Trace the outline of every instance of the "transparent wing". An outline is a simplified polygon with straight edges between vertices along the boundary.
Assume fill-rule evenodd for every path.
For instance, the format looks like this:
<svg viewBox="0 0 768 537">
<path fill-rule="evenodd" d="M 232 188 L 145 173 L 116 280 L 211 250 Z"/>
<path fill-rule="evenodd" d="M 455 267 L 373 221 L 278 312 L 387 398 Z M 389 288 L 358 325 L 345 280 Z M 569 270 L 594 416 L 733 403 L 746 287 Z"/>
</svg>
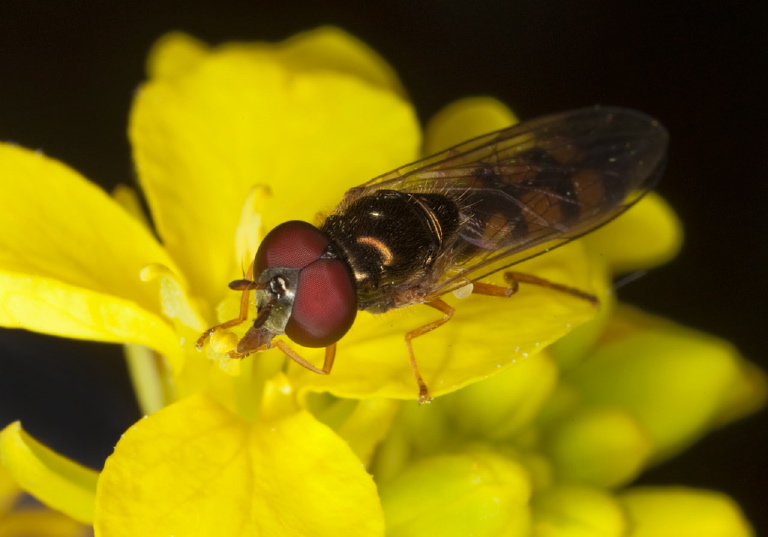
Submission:
<svg viewBox="0 0 768 537">
<path fill-rule="evenodd" d="M 388 189 L 416 193 L 441 193 L 459 202 L 464 220 L 458 235 L 445 249 L 444 258 L 434 265 L 441 268 L 431 295 L 436 296 L 570 241 L 604 224 L 619 215 L 654 187 L 664 168 L 669 135 L 660 123 L 643 113 L 621 108 L 593 107 L 548 116 L 475 138 L 435 155 L 397 169 L 350 190 L 345 196 L 344 205 L 376 190 Z"/>
</svg>

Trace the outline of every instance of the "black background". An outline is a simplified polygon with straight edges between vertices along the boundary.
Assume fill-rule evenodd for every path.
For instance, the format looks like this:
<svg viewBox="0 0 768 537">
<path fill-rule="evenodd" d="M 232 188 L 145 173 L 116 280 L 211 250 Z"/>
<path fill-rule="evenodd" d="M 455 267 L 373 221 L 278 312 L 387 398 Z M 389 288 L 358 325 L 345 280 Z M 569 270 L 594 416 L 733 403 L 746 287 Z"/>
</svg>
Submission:
<svg viewBox="0 0 768 537">
<path fill-rule="evenodd" d="M 366 41 L 394 65 L 424 120 L 450 101 L 467 95 L 490 94 L 510 104 L 522 119 L 597 103 L 637 108 L 657 117 L 670 129 L 672 141 L 668 172 L 659 189 L 678 211 L 686 227 L 686 244 L 680 257 L 621 290 L 624 300 L 735 342 L 748 358 L 766 367 L 768 228 L 764 215 L 768 200 L 766 153 L 768 109 L 768 44 L 761 3 L 730 1 L 691 2 L 655 1 L 639 2 L 548 0 L 450 2 L 437 0 L 240 2 L 164 2 L 6 1 L 0 4 L 0 139 L 43 150 L 108 188 L 133 179 L 125 128 L 132 93 L 143 78 L 145 55 L 150 44 L 165 32 L 179 28 L 213 44 L 229 40 L 276 40 L 322 24 L 337 24 Z M 0 426 L 19 417 L 33 434 L 67 454 L 98 468 L 120 435 L 137 416 L 117 346 L 82 343 L 5 330 L 0 332 Z M 766 412 L 712 434 L 680 458 L 644 474 L 641 483 L 684 484 L 724 490 L 739 500 L 758 529 L 768 530 L 768 515 L 764 509 L 768 478 Z"/>
</svg>

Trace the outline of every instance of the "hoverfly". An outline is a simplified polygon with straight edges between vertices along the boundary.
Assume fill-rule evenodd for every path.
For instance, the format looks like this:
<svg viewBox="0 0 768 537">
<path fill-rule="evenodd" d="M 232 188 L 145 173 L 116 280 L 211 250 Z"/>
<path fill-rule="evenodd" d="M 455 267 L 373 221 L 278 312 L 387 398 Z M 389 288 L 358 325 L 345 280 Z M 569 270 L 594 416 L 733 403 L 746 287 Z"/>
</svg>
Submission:
<svg viewBox="0 0 768 537">
<path fill-rule="evenodd" d="M 358 310 L 377 313 L 421 303 L 439 310 L 444 317 L 404 334 L 410 362 L 419 390 L 419 403 L 432 400 L 417 364 L 410 341 L 448 322 L 455 311 L 440 296 L 470 285 L 474 293 L 508 297 L 516 291 L 518 282 L 542 285 L 597 303 L 597 298 L 585 292 L 514 271 L 505 273 L 508 288 L 479 281 L 493 273 L 560 246 L 599 227 L 623 213 L 654 186 L 664 169 L 668 135 L 662 124 L 642 113 L 622 108 L 593 107 L 552 115 L 486 134 L 380 176 L 347 191 L 338 207 L 317 227 L 303 221 L 290 221 L 277 226 L 265 236 L 244 279 L 231 282 L 229 288 L 242 292 L 240 317 L 208 329 L 197 341 L 198 350 L 215 330 L 229 328 L 247 320 L 251 291 L 256 291 L 257 318 L 229 356 L 235 358 L 276 347 L 297 363 L 319 374 L 331 373 L 337 343 L 351 327 Z M 326 347 L 323 368 L 316 367 L 275 336 L 285 334 L 301 347 Z"/>
</svg>

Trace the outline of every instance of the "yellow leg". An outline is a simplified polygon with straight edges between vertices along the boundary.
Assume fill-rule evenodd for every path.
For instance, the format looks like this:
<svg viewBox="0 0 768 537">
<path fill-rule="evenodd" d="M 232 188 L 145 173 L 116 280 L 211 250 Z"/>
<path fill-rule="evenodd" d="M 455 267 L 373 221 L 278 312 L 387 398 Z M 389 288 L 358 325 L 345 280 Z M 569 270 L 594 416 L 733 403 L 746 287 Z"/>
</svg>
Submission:
<svg viewBox="0 0 768 537">
<path fill-rule="evenodd" d="M 449 321 L 453 315 L 455 309 L 441 299 L 437 298 L 425 303 L 425 305 L 435 308 L 444 313 L 444 317 L 406 333 L 405 338 L 409 354 L 411 368 L 419 388 L 418 402 L 421 404 L 429 403 L 432 398 L 420 372 L 413 349 L 411 341 L 415 338 L 425 334 L 439 327 Z"/>
<path fill-rule="evenodd" d="M 196 349 L 201 350 L 211 335 L 216 331 L 220 329 L 227 329 L 238 325 L 247 320 L 249 311 L 251 292 L 257 288 L 259 284 L 253 281 L 253 263 L 251 263 L 246 275 L 245 279 L 233 281 L 229 285 L 233 290 L 237 290 L 242 292 L 240 303 L 240 308 L 238 317 L 207 329 L 198 339 L 196 343 Z"/>
<path fill-rule="evenodd" d="M 519 288 L 519 283 L 532 284 L 562 292 L 587 301 L 596 306 L 600 305 L 599 299 L 595 296 L 575 288 L 554 282 L 528 274 L 517 272 L 509 271 L 504 274 L 504 279 L 509 283 L 509 287 L 502 286 L 480 282 L 473 282 L 473 293 L 508 298 L 518 292 Z"/>
</svg>

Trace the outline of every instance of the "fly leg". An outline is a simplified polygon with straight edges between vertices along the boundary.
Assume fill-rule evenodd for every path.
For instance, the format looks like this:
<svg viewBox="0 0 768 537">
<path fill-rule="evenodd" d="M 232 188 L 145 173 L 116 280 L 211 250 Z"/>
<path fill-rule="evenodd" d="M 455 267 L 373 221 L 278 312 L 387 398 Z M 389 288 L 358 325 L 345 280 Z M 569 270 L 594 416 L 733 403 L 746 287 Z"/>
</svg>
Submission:
<svg viewBox="0 0 768 537">
<path fill-rule="evenodd" d="M 250 341 L 248 333 L 241 342 L 247 341 L 242 350 L 231 351 L 227 354 L 231 358 L 243 358 L 251 354 L 261 352 L 275 348 L 279 349 L 288 357 L 301 366 L 309 370 L 322 375 L 327 375 L 331 372 L 334 362 L 336 351 L 336 342 L 325 348 L 325 354 L 324 363 L 322 369 L 318 368 L 300 355 L 286 343 L 280 340 L 271 342 L 260 346 L 249 346 Z M 251 338 L 255 341 L 258 336 Z"/>
<path fill-rule="evenodd" d="M 532 284 L 562 292 L 587 301 L 596 307 L 600 304 L 599 299 L 594 295 L 583 291 L 579 289 L 554 282 L 528 274 L 517 272 L 509 271 L 504 273 L 504 278 L 510 286 L 506 287 L 480 282 L 473 282 L 473 293 L 507 298 L 515 294 L 519 289 L 519 283 Z"/>
<path fill-rule="evenodd" d="M 427 333 L 435 329 L 449 321 L 454 313 L 455 309 L 439 298 L 423 303 L 440 311 L 444 314 L 443 318 L 436 320 L 409 332 L 405 336 L 406 344 L 408 349 L 411 367 L 419 388 L 418 402 L 421 404 L 429 403 L 432 398 L 420 372 L 413 350 L 411 340 Z"/>
<path fill-rule="evenodd" d="M 201 350 L 206 342 L 215 331 L 222 329 L 227 329 L 238 325 L 244 322 L 248 319 L 251 292 L 261 286 L 252 280 L 253 274 L 253 264 L 251 264 L 244 279 L 232 281 L 229 285 L 230 289 L 242 292 L 240 303 L 240 309 L 238 317 L 207 329 L 198 339 L 196 343 L 197 350 Z"/>
<path fill-rule="evenodd" d="M 246 333 L 238 344 L 237 349 L 231 351 L 226 354 L 230 358 L 242 359 L 251 354 L 277 348 L 290 358 L 300 365 L 318 374 L 326 375 L 330 373 L 333 366 L 336 352 L 336 342 L 325 348 L 325 354 L 324 363 L 321 370 L 300 355 L 287 344 L 281 340 L 264 343 L 264 335 L 261 329 L 264 320 L 268 315 L 272 304 L 268 303 L 254 322 L 254 324 Z M 237 319 L 227 322 L 230 323 L 243 322 Z"/>
<path fill-rule="evenodd" d="M 287 356 L 300 365 L 318 374 L 327 375 L 331 372 L 334 362 L 336 351 L 336 343 L 334 343 L 325 348 L 325 352 L 324 363 L 322 369 L 318 368 L 301 356 L 283 341 L 279 340 L 272 343 L 259 351 L 268 348 L 277 347 Z"/>
<path fill-rule="evenodd" d="M 599 306 L 599 301 L 597 297 L 578 289 L 527 274 L 512 271 L 504 273 L 504 277 L 510 286 L 502 286 L 480 282 L 473 282 L 473 293 L 508 298 L 515 294 L 519 289 L 519 283 L 523 283 L 537 285 L 566 293 L 589 302 L 595 306 Z M 410 364 L 419 387 L 419 393 L 418 402 L 422 404 L 430 402 L 432 398 L 422 377 L 416 360 L 411 341 L 415 338 L 425 334 L 447 323 L 453 316 L 455 309 L 438 297 L 424 304 L 443 312 L 444 317 L 420 327 L 407 333 L 405 337 L 410 359 Z"/>
</svg>

